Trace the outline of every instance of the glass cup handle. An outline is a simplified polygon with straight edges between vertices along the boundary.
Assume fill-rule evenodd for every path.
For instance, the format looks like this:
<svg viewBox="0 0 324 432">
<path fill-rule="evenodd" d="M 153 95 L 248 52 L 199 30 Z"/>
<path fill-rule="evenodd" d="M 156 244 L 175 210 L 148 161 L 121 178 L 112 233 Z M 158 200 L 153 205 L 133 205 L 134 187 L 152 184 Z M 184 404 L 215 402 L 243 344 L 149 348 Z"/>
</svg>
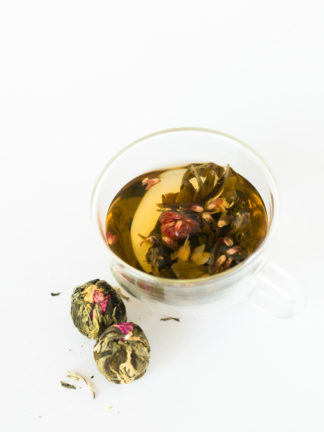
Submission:
<svg viewBox="0 0 324 432">
<path fill-rule="evenodd" d="M 305 294 L 299 282 L 287 271 L 275 263 L 268 261 L 256 275 L 256 277 L 254 289 L 248 297 L 249 302 L 261 308 L 273 316 L 280 318 L 290 318 L 296 315 L 302 309 L 305 304 Z"/>
</svg>

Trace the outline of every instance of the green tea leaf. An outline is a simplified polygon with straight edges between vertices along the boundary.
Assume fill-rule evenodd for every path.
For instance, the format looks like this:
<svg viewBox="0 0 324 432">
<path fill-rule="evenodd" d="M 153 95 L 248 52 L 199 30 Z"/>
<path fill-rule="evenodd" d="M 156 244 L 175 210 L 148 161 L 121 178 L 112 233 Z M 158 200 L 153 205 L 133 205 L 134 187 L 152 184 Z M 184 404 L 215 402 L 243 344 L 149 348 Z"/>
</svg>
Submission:
<svg viewBox="0 0 324 432">
<path fill-rule="evenodd" d="M 204 181 L 202 190 L 199 198 L 202 199 L 206 198 L 212 191 L 214 189 L 216 182 L 217 184 L 218 177 L 215 171 L 211 168 L 207 171 L 206 176 L 205 181 Z"/>
<path fill-rule="evenodd" d="M 184 180 L 181 186 L 180 191 L 177 197 L 177 203 L 180 204 L 190 203 L 194 202 L 194 198 L 196 193 L 196 190 L 192 184 L 189 180 Z"/>
<path fill-rule="evenodd" d="M 179 193 L 178 192 L 176 193 L 171 193 L 163 194 L 162 197 L 162 203 L 163 205 L 170 204 L 176 204 L 177 202 L 177 198 Z"/>
<path fill-rule="evenodd" d="M 186 279 L 197 278 L 207 274 L 207 269 L 203 266 L 199 266 L 190 262 L 186 262 L 179 260 L 171 266 L 174 273 L 178 279 Z"/>
</svg>

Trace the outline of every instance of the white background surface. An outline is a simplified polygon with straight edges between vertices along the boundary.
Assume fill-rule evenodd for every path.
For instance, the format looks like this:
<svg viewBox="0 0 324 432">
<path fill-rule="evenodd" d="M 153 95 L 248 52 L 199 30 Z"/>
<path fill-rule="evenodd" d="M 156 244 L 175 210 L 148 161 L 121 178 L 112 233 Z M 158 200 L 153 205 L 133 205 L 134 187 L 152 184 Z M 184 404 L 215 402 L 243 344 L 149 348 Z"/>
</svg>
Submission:
<svg viewBox="0 0 324 432">
<path fill-rule="evenodd" d="M 0 234 L 1 256 L 1 391 L 2 395 L 0 423 L 3 431 L 112 430 L 153 431 L 208 430 L 226 432 L 323 432 L 324 369 L 323 198 L 323 104 L 324 92 L 323 31 L 324 5 L 320 0 L 177 1 L 8 1 L 0 4 L 0 135 L 1 217 Z M 278 320 L 245 303 L 222 315 L 188 322 L 164 322 L 133 299 L 128 305 L 128 316 L 144 328 L 151 343 L 152 353 L 150 366 L 144 378 L 127 386 L 113 385 L 100 376 L 92 359 L 92 342 L 81 336 L 73 326 L 69 314 L 70 295 L 75 286 L 95 277 L 111 280 L 104 254 L 89 218 L 89 203 L 92 187 L 101 168 L 116 151 L 133 140 L 152 131 L 175 126 L 202 126 L 225 131 L 247 142 L 263 155 L 274 171 L 281 190 L 281 220 L 273 251 L 275 261 L 282 264 L 304 284 L 309 303 L 304 312 L 292 320 Z M 93 401 L 86 388 L 74 391 L 62 388 L 59 383 L 68 368 L 93 377 L 98 397 Z M 62 291 L 60 297 L 50 297 L 50 291 Z"/>
</svg>

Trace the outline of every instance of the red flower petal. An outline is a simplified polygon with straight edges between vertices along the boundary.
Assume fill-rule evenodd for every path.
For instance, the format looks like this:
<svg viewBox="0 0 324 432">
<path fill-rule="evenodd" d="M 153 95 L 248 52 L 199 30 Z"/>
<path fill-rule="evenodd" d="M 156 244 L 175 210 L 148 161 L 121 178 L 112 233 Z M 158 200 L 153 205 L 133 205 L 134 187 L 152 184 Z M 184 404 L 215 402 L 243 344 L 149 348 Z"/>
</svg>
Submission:
<svg viewBox="0 0 324 432">
<path fill-rule="evenodd" d="M 199 230 L 200 226 L 199 222 L 194 219 L 182 214 L 176 212 L 166 211 L 160 215 L 161 229 L 162 234 L 171 239 L 176 240 L 185 238 L 191 234 Z"/>
<path fill-rule="evenodd" d="M 102 314 L 104 314 L 107 308 L 109 300 L 110 300 L 111 296 L 109 293 L 107 296 L 104 296 L 103 292 L 99 290 L 95 290 L 93 296 L 93 302 L 96 304 L 98 304 Z"/>
<path fill-rule="evenodd" d="M 108 302 L 110 298 L 110 295 L 107 295 L 102 302 L 99 303 L 99 306 L 102 314 L 104 314 L 107 308 Z"/>
<path fill-rule="evenodd" d="M 133 331 L 133 324 L 130 322 L 122 322 L 124 323 L 114 324 L 113 325 L 113 326 L 119 329 L 122 333 L 126 335 Z"/>
<path fill-rule="evenodd" d="M 182 219 L 182 215 L 176 212 L 168 211 L 161 213 L 160 220 L 162 224 L 164 224 L 169 222 L 173 222 L 176 220 Z"/>
<path fill-rule="evenodd" d="M 94 290 L 93 297 L 93 302 L 97 304 L 98 303 L 102 302 L 103 301 L 105 297 L 103 292 L 100 290 L 96 290 L 98 289 Z"/>
</svg>

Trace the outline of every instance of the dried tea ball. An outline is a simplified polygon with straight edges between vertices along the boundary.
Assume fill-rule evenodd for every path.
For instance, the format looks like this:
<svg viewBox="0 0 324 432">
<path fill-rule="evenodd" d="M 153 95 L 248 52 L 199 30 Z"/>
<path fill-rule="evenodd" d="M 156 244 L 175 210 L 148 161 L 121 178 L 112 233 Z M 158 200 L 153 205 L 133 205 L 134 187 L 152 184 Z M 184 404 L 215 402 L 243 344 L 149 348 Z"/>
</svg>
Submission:
<svg viewBox="0 0 324 432">
<path fill-rule="evenodd" d="M 99 338 L 93 349 L 94 354 L 94 358 L 97 364 L 99 371 L 110 381 L 117 383 L 129 383 L 143 376 L 148 366 L 150 355 L 150 345 L 142 329 L 137 325 L 131 322 L 122 322 L 124 323 L 115 324 L 108 328 Z"/>
<path fill-rule="evenodd" d="M 97 339 L 101 333 L 111 325 L 115 323 L 123 322 L 127 319 L 125 306 L 119 294 L 106 282 L 102 280 L 96 279 L 84 284 L 76 288 L 72 295 L 71 314 L 74 324 L 82 334 L 91 339 Z"/>
</svg>

